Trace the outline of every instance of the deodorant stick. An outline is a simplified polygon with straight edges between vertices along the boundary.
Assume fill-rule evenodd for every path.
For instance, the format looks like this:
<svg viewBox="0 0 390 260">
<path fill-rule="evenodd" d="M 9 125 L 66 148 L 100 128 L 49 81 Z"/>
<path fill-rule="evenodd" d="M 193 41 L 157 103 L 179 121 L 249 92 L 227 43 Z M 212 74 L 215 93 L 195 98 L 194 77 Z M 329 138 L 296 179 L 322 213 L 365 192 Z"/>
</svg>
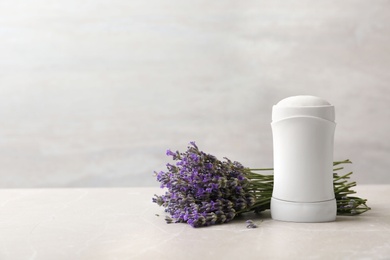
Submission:
<svg viewBox="0 0 390 260">
<path fill-rule="evenodd" d="M 311 96 L 294 96 L 282 100 L 272 107 L 272 122 L 274 166 L 274 187 L 271 202 L 271 215 L 274 220 L 297 222 L 326 222 L 335 220 L 337 211 L 333 185 L 333 149 L 335 125 L 335 113 L 334 106 L 319 97 Z"/>
</svg>

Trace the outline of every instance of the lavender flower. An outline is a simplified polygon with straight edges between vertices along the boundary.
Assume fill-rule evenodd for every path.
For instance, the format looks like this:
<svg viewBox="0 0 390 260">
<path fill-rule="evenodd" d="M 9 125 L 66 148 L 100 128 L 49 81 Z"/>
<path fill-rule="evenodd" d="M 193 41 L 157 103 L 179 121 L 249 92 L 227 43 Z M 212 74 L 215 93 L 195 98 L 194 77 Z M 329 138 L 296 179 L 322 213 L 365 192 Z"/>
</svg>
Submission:
<svg viewBox="0 0 390 260">
<path fill-rule="evenodd" d="M 248 220 L 246 221 L 247 227 L 248 228 L 257 228 L 257 226 L 252 220 Z"/>
<path fill-rule="evenodd" d="M 166 164 L 168 171 L 163 171 L 156 173 L 157 179 L 161 184 L 161 188 L 166 188 L 169 190 L 162 196 L 155 195 L 153 202 L 165 207 L 165 211 L 169 213 L 172 219 L 176 222 L 184 222 L 189 224 L 194 227 L 198 227 L 224 223 L 228 222 L 234 218 L 236 214 L 254 205 L 255 203 L 255 196 L 250 187 L 248 178 L 246 176 L 246 170 L 239 162 L 233 162 L 226 158 L 225 161 L 220 161 L 214 156 L 200 151 L 194 142 L 191 142 L 187 151 L 183 153 L 175 152 L 168 150 L 166 154 L 176 161 L 176 164 Z"/>
</svg>

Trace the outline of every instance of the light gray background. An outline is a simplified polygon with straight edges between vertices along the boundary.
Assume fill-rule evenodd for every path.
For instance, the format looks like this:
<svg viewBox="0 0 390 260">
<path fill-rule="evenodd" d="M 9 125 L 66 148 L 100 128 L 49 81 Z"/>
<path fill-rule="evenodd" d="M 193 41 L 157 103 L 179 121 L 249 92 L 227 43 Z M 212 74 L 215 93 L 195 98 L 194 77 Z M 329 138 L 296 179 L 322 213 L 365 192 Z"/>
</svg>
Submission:
<svg viewBox="0 0 390 260">
<path fill-rule="evenodd" d="M 354 171 L 354 179 L 360 183 L 390 183 L 390 128 L 388 123 L 390 116 L 390 1 L 375 0 L 327 1 L 237 1 L 127 0 L 61 1 L 38 0 L 32 1 L 1 0 L 0 5 L 0 187 L 147 186 L 158 185 L 153 176 L 153 170 L 163 170 L 168 159 L 165 155 L 166 148 L 184 150 L 190 141 L 196 141 L 200 148 L 219 157 L 226 156 L 249 167 L 272 167 L 272 134 L 270 126 L 272 105 L 290 95 L 307 94 L 320 96 L 335 105 L 337 121 L 335 144 L 335 159 L 351 159 L 354 163 L 349 169 Z"/>
</svg>

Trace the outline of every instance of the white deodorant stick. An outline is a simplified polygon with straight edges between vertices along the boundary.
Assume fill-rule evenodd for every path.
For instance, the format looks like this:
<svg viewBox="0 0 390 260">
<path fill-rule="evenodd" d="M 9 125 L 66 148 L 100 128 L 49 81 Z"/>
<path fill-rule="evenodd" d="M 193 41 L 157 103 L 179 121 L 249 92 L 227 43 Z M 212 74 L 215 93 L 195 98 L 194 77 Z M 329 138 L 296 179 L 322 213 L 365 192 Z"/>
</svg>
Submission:
<svg viewBox="0 0 390 260">
<path fill-rule="evenodd" d="M 282 100 L 272 108 L 272 122 L 274 165 L 274 187 L 271 202 L 271 214 L 273 219 L 282 221 L 301 222 L 326 222 L 335 220 L 337 211 L 333 185 L 333 149 L 335 125 L 335 108 L 322 98 L 311 96 L 294 96 Z"/>
</svg>

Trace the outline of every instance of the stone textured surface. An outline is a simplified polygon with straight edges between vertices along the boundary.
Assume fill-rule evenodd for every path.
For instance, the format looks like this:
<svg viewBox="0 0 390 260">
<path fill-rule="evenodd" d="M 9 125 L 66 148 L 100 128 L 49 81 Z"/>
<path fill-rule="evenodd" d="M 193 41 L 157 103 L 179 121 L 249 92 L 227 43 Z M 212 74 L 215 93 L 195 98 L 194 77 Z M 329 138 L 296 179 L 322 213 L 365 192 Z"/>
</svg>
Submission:
<svg viewBox="0 0 390 260">
<path fill-rule="evenodd" d="M 51 260 L 86 259 L 102 260 L 123 259 L 234 259 L 387 259 L 390 254 L 390 207 L 387 199 L 390 195 L 390 185 L 363 185 L 357 188 L 359 197 L 367 198 L 372 210 L 360 216 L 350 217 L 338 217 L 335 222 L 323 223 L 294 223 L 275 221 L 270 218 L 269 211 L 259 215 L 249 213 L 226 224 L 195 229 L 186 224 L 166 224 L 164 220 L 165 212 L 150 201 L 154 193 L 162 194 L 162 190 L 155 188 L 26 189 L 0 189 L 0 259 L 8 260 L 29 259 Z M 245 221 L 250 219 L 259 227 L 255 229 L 247 229 Z"/>
<path fill-rule="evenodd" d="M 308 94 L 320 96 L 336 106 L 336 130 L 335 159 L 350 159 L 355 162 L 353 167 L 355 179 L 361 183 L 390 183 L 390 144 L 389 140 L 390 96 L 390 2 L 382 0 L 332 1 L 178 1 L 137 0 L 53 1 L 44 0 L 28 1 L 1 0 L 0 8 L 0 187 L 32 187 L 139 186 L 156 185 L 152 175 L 154 170 L 162 170 L 166 162 L 165 149 L 185 149 L 188 142 L 195 140 L 201 148 L 220 157 L 226 156 L 249 167 L 272 167 L 272 135 L 270 126 L 272 106 L 285 97 L 300 94 Z"/>
</svg>

